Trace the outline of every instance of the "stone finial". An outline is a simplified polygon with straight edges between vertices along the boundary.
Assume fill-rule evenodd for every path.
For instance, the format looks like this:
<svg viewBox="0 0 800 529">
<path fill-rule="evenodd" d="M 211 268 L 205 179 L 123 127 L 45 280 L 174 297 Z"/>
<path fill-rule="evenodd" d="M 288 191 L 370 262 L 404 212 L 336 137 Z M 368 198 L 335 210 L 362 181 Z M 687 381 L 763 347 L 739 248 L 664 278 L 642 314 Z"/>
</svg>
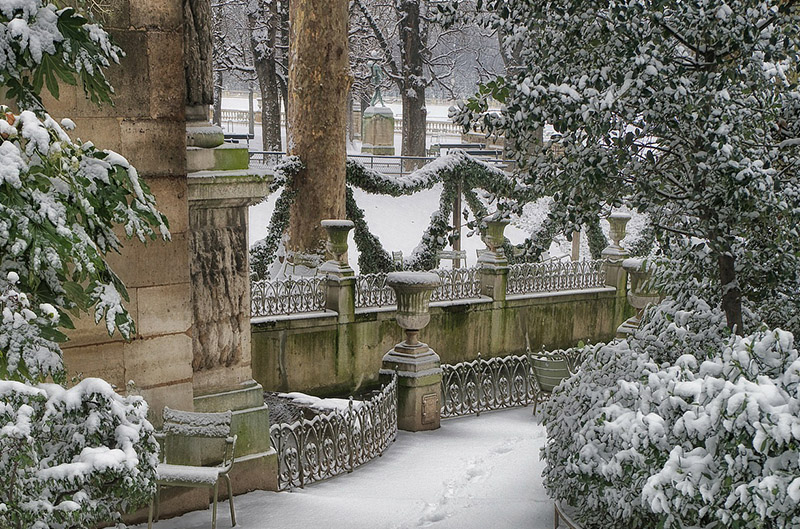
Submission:
<svg viewBox="0 0 800 529">
<path fill-rule="evenodd" d="M 487 247 L 487 251 L 482 254 L 478 260 L 479 265 L 483 267 L 500 267 L 507 266 L 508 262 L 503 247 L 505 240 L 504 231 L 510 220 L 506 218 L 498 219 L 493 216 L 489 216 L 484 219 L 487 227 L 481 238 L 484 243 Z"/>
<path fill-rule="evenodd" d="M 602 254 L 604 258 L 613 259 L 624 259 L 628 254 L 622 247 L 620 243 L 626 234 L 626 226 L 631 218 L 629 214 L 621 212 L 615 212 L 607 217 L 610 227 L 610 234 L 612 242 L 608 247 L 603 250 Z"/>
<path fill-rule="evenodd" d="M 353 271 L 348 262 L 348 238 L 350 230 L 354 227 L 354 223 L 349 220 L 328 219 L 321 221 L 321 225 L 327 231 L 327 239 L 325 247 L 330 259 L 320 267 L 320 271 L 333 273 L 343 276 L 348 276 L 353 275 Z"/>
<path fill-rule="evenodd" d="M 419 332 L 430 322 L 429 306 L 430 298 L 434 290 L 440 283 L 440 278 L 436 273 L 422 272 L 392 272 L 387 275 L 386 283 L 396 291 L 397 307 L 396 320 L 399 326 L 406 331 L 406 340 L 397 346 L 414 351 L 427 349 L 426 345 L 419 342 L 418 338 Z"/>
</svg>

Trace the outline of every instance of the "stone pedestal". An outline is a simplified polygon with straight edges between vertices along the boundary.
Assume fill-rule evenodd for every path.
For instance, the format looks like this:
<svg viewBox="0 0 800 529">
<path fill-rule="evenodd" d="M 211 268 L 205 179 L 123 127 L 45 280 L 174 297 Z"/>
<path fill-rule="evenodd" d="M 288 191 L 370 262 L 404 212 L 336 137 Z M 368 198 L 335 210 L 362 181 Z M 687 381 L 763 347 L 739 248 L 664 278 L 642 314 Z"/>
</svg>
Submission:
<svg viewBox="0 0 800 529">
<path fill-rule="evenodd" d="M 361 152 L 366 154 L 385 155 L 393 156 L 395 154 L 394 143 L 394 116 L 392 110 L 387 107 L 379 107 L 371 106 L 366 109 L 363 114 L 363 134 Z"/>
<path fill-rule="evenodd" d="M 322 264 L 318 270 L 326 276 L 326 309 L 336 311 L 339 315 L 339 323 L 348 323 L 354 319 L 355 305 L 355 281 L 354 272 L 348 262 L 348 246 L 347 241 L 349 232 L 354 226 L 353 222 L 348 220 L 324 220 L 320 223 L 326 231 L 328 236 L 326 244 L 326 250 L 329 260 Z"/>
<path fill-rule="evenodd" d="M 610 236 L 612 240 L 611 244 L 602 251 L 602 258 L 607 261 L 606 268 L 606 285 L 614 287 L 624 292 L 627 288 L 627 276 L 622 267 L 622 262 L 630 256 L 625 249 L 621 246 L 621 240 L 626 236 L 626 226 L 631 217 L 628 213 L 614 212 L 607 219 L 610 226 Z"/>
<path fill-rule="evenodd" d="M 387 283 L 396 291 L 397 303 L 397 324 L 406 331 L 406 339 L 384 355 L 380 374 L 385 383 L 394 372 L 398 376 L 398 428 L 408 431 L 418 431 L 438 429 L 440 425 L 442 396 L 441 391 L 442 376 L 440 358 L 427 344 L 421 343 L 418 339 L 419 331 L 426 326 L 430 319 L 428 308 L 431 294 L 440 282 L 439 276 L 432 273 L 396 272 L 388 274 Z"/>
<path fill-rule="evenodd" d="M 478 266 L 480 270 L 481 286 L 481 295 L 490 297 L 496 302 L 503 302 L 506 298 L 509 264 L 503 246 L 505 241 L 504 232 L 505 227 L 511 222 L 507 219 L 486 219 L 487 228 L 482 238 L 488 249 L 478 257 Z"/>
</svg>

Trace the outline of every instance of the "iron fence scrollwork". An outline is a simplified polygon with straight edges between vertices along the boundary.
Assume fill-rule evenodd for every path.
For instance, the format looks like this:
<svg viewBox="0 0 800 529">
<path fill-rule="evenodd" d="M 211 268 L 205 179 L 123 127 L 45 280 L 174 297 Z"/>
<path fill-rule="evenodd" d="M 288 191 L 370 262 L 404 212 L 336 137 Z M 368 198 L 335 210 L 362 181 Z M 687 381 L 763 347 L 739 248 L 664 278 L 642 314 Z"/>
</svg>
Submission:
<svg viewBox="0 0 800 529">
<path fill-rule="evenodd" d="M 329 413 L 291 423 L 273 424 L 270 429 L 271 442 L 278 455 L 278 490 L 289 490 L 351 471 L 356 467 L 382 454 L 397 435 L 397 378 L 395 374 L 391 381 L 376 396 L 366 401 L 350 401 L 348 408 L 342 411 L 337 409 Z"/>
<path fill-rule="evenodd" d="M 535 263 L 525 263 L 512 265 L 509 269 L 507 288 L 507 294 L 522 294 L 593 288 L 605 286 L 605 260 L 588 260 L 586 261 L 579 261 Z"/>
<path fill-rule="evenodd" d="M 324 277 L 309 277 L 280 280 L 276 281 L 264 280 L 256 281 L 251 284 L 251 313 L 252 317 L 280 315 L 320 311 L 325 311 L 326 294 Z"/>
</svg>

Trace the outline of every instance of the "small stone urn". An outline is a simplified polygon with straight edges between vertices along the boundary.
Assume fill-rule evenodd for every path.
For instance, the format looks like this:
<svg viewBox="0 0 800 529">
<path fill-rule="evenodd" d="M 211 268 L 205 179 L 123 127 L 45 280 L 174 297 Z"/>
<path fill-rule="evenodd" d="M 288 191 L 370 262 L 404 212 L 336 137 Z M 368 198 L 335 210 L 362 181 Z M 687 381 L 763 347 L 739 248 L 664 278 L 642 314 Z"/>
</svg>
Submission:
<svg viewBox="0 0 800 529">
<path fill-rule="evenodd" d="M 325 247 L 330 259 L 321 266 L 320 271 L 329 272 L 345 275 L 353 275 L 353 270 L 349 267 L 348 258 L 348 237 L 350 230 L 354 227 L 354 223 L 349 220 L 322 220 L 321 224 L 327 233 L 327 239 Z"/>
<path fill-rule="evenodd" d="M 387 275 L 387 284 L 395 290 L 397 299 L 396 321 L 406 334 L 406 339 L 384 355 L 380 372 L 381 378 L 386 383 L 396 372 L 398 389 L 398 428 L 409 431 L 416 431 L 438 429 L 440 424 L 441 392 L 441 366 L 439 356 L 426 344 L 419 341 L 419 332 L 430 322 L 429 305 L 431 295 L 440 282 L 439 276 L 433 273 L 394 272 Z"/>
<path fill-rule="evenodd" d="M 626 226 L 632 217 L 629 214 L 621 212 L 615 212 L 607 217 L 610 227 L 610 234 L 612 242 L 608 247 L 603 250 L 602 254 L 604 258 L 610 258 L 627 256 L 627 252 L 621 247 L 620 243 L 626 234 Z"/>
<path fill-rule="evenodd" d="M 636 314 L 624 322 L 618 327 L 617 332 L 618 337 L 626 337 L 634 333 L 639 326 L 645 308 L 651 304 L 658 303 L 661 299 L 660 295 L 653 287 L 651 281 L 651 273 L 645 260 L 633 258 L 629 258 L 622 261 L 622 266 L 630 278 L 630 287 L 628 291 L 627 298 L 631 306 L 636 310 Z"/>
<path fill-rule="evenodd" d="M 506 218 L 498 219 L 493 216 L 489 216 L 484 219 L 487 225 L 486 232 L 481 236 L 482 240 L 487 247 L 487 251 L 481 254 L 478 260 L 480 266 L 496 267 L 501 266 L 507 266 L 508 262 L 503 247 L 505 240 L 504 231 L 510 220 Z"/>
<path fill-rule="evenodd" d="M 602 259 L 606 261 L 605 265 L 606 273 L 606 285 L 617 288 L 620 296 L 624 296 L 627 285 L 627 278 L 622 267 L 622 261 L 628 257 L 628 253 L 620 244 L 626 233 L 626 226 L 631 217 L 628 213 L 615 212 L 607 217 L 610 227 L 610 234 L 612 241 L 602 252 Z"/>
</svg>

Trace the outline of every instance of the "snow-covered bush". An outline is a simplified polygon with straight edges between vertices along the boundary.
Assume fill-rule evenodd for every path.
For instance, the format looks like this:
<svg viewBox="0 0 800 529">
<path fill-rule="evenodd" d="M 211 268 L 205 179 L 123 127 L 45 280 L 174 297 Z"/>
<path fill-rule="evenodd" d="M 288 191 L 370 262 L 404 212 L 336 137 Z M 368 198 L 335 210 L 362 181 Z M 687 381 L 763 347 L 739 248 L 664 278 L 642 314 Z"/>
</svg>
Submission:
<svg viewBox="0 0 800 529">
<path fill-rule="evenodd" d="M 99 379 L 86 379 L 68 390 L 57 384 L 42 384 L 37 387 L 14 381 L 0 381 L 0 476 L 0 527 L 17 529 L 76 528 L 90 527 L 101 521 L 113 521 L 119 513 L 146 502 L 152 492 L 158 448 L 152 434 L 152 427 L 146 419 L 147 405 L 140 396 L 121 397 L 106 382 Z"/>
<path fill-rule="evenodd" d="M 704 327 L 708 331 L 704 361 L 695 354 L 683 354 L 670 365 L 659 365 L 642 349 L 656 346 L 634 339 L 595 347 L 577 375 L 562 384 L 544 410 L 549 440 L 543 451 L 548 464 L 544 473 L 546 489 L 555 498 L 576 506 L 586 527 L 749 528 L 800 526 L 800 363 L 792 334 L 781 330 L 759 331 L 745 337 L 713 335 L 725 316 L 717 313 L 689 332 L 693 345 Z"/>
<path fill-rule="evenodd" d="M 76 84 L 79 80 L 87 96 L 94 102 L 110 101 L 111 90 L 103 71 L 122 54 L 102 28 L 70 8 L 59 9 L 40 0 L 0 0 L 0 81 L 20 110 L 17 114 L 0 104 L 0 345 L 0 528 L 91 527 L 118 518 L 119 513 L 140 504 L 152 493 L 156 447 L 146 415 L 147 405 L 140 397 L 122 397 L 100 379 L 88 379 L 69 389 L 45 381 L 66 382 L 59 342 L 67 339 L 61 330 L 73 327 L 70 316 L 88 311 L 111 334 L 117 329 L 126 339 L 133 335 L 135 325 L 122 304 L 128 298 L 123 284 L 108 265 L 105 254 L 121 249 L 120 234 L 143 241 L 160 236 L 169 237 L 166 223 L 145 183 L 139 179 L 136 171 L 120 154 L 95 148 L 91 143 L 72 140 L 66 131 L 75 126 L 68 118 L 57 124 L 42 107 L 41 91 L 45 87 L 58 98 L 58 83 Z"/>
</svg>

